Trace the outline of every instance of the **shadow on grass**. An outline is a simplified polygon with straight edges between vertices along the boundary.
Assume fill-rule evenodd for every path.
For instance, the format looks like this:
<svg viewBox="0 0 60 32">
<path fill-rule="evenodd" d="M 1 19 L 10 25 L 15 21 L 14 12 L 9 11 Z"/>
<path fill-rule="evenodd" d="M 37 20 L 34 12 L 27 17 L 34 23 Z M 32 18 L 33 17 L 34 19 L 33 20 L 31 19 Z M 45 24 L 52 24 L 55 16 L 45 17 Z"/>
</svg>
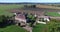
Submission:
<svg viewBox="0 0 60 32">
<path fill-rule="evenodd" d="M 14 25 L 14 22 L 12 21 L 8 21 L 0 23 L 0 28 L 4 28 L 11 25 Z"/>
</svg>

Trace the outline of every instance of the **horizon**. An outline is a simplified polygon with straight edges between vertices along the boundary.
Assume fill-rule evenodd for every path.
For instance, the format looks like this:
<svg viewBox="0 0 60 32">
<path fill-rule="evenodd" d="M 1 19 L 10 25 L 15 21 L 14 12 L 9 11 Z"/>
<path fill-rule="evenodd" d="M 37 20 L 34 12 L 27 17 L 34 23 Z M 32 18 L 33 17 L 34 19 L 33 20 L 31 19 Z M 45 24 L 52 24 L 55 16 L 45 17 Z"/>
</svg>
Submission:
<svg viewBox="0 0 60 32">
<path fill-rule="evenodd" d="M 60 0 L 0 0 L 0 3 L 19 3 L 26 2 L 37 3 L 60 3 Z"/>
</svg>

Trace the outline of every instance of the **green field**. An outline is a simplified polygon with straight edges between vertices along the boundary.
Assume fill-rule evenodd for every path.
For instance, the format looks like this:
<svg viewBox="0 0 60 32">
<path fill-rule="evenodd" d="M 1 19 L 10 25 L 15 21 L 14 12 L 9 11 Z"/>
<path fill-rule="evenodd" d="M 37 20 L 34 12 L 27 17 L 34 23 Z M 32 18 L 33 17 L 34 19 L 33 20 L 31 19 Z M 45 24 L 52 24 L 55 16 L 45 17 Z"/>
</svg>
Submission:
<svg viewBox="0 0 60 32">
<path fill-rule="evenodd" d="M 38 24 L 33 28 L 33 32 L 43 32 L 45 27 L 47 26 L 44 24 Z"/>
<path fill-rule="evenodd" d="M 46 15 L 51 16 L 60 16 L 60 14 L 57 12 L 46 12 L 45 16 Z"/>
<path fill-rule="evenodd" d="M 0 32 L 28 32 L 26 30 L 20 27 L 15 25 L 10 25 L 12 26 L 8 26 L 4 28 L 0 28 Z"/>
<path fill-rule="evenodd" d="M 3 5 L 5 4 L 0 4 L 0 15 L 12 15 L 12 13 L 8 12 L 12 9 L 21 8 L 23 7 L 23 5 L 17 4 L 7 4 Z"/>
<path fill-rule="evenodd" d="M 10 10 L 20 8 L 24 7 L 22 6 L 24 5 L 16 4 L 0 4 L 0 15 L 4 15 L 11 16 L 14 14 L 10 12 Z M 0 28 L 0 32 L 28 32 L 26 30 L 20 27 L 15 25 L 10 25 L 12 26 L 8 26 L 4 28 Z"/>
</svg>

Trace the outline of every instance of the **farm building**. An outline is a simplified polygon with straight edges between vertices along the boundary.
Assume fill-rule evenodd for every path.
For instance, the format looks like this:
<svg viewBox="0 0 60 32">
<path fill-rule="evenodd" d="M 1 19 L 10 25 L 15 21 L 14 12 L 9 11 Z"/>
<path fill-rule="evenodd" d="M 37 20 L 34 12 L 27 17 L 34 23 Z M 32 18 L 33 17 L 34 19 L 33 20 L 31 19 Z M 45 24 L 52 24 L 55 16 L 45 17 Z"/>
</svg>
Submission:
<svg viewBox="0 0 60 32">
<path fill-rule="evenodd" d="M 14 13 L 16 16 L 15 16 L 15 19 L 18 25 L 21 25 L 22 26 L 22 25 L 26 25 L 27 24 L 27 22 L 24 15 L 23 14 L 16 14 L 16 13 Z M 46 24 L 46 22 L 45 21 L 48 21 L 49 23 L 50 20 L 48 16 L 39 16 L 35 14 L 35 16 L 39 17 L 37 18 L 37 23 L 42 23 L 42 24 Z M 42 19 L 42 20 L 41 20 Z M 40 20 L 41 20 L 41 21 Z"/>
<path fill-rule="evenodd" d="M 21 26 L 25 26 L 26 24 L 26 20 L 24 15 L 23 14 L 19 14 L 13 13 L 16 15 L 15 18 L 16 21 L 15 21 L 17 25 Z"/>
</svg>

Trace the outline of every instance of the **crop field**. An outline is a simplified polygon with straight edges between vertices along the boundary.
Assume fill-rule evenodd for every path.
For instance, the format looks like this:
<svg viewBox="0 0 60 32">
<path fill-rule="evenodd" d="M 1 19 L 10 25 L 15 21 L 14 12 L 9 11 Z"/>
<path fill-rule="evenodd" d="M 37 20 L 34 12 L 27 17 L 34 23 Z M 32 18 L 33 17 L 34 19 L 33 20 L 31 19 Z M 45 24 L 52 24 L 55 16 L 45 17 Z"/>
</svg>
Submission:
<svg viewBox="0 0 60 32">
<path fill-rule="evenodd" d="M 51 11 L 51 12 L 60 11 L 59 9 L 56 9 L 56 10 L 55 9 L 50 9 L 50 8 L 44 8 L 45 6 L 43 7 L 43 5 L 41 5 L 39 6 L 40 8 L 25 8 L 25 9 L 19 9 L 23 7 L 23 4 L 0 4 L 0 15 L 3 15 L 4 14 L 4 15 L 9 15 L 9 16 L 14 15 L 12 13 L 9 12 L 17 10 L 16 11 L 25 11 L 25 12 L 32 12 L 35 13 L 36 12 L 37 14 L 44 14 L 44 11 L 47 11 L 50 12 Z M 46 7 L 50 7 L 50 6 L 46 6 Z M 37 6 L 38 6 L 38 5 Z M 41 6 L 41 7 L 40 7 Z"/>
<path fill-rule="evenodd" d="M 9 4 L 3 5 L 5 4 L 0 4 L 0 15 L 11 15 L 13 14 L 9 12 L 9 10 L 19 8 L 20 8 L 24 5 L 17 4 L 19 5 L 13 4 Z"/>
<path fill-rule="evenodd" d="M 60 7 L 56 6 L 52 6 L 44 5 L 37 5 L 37 7 L 41 8 L 45 8 L 56 9 L 60 9 Z"/>
</svg>

